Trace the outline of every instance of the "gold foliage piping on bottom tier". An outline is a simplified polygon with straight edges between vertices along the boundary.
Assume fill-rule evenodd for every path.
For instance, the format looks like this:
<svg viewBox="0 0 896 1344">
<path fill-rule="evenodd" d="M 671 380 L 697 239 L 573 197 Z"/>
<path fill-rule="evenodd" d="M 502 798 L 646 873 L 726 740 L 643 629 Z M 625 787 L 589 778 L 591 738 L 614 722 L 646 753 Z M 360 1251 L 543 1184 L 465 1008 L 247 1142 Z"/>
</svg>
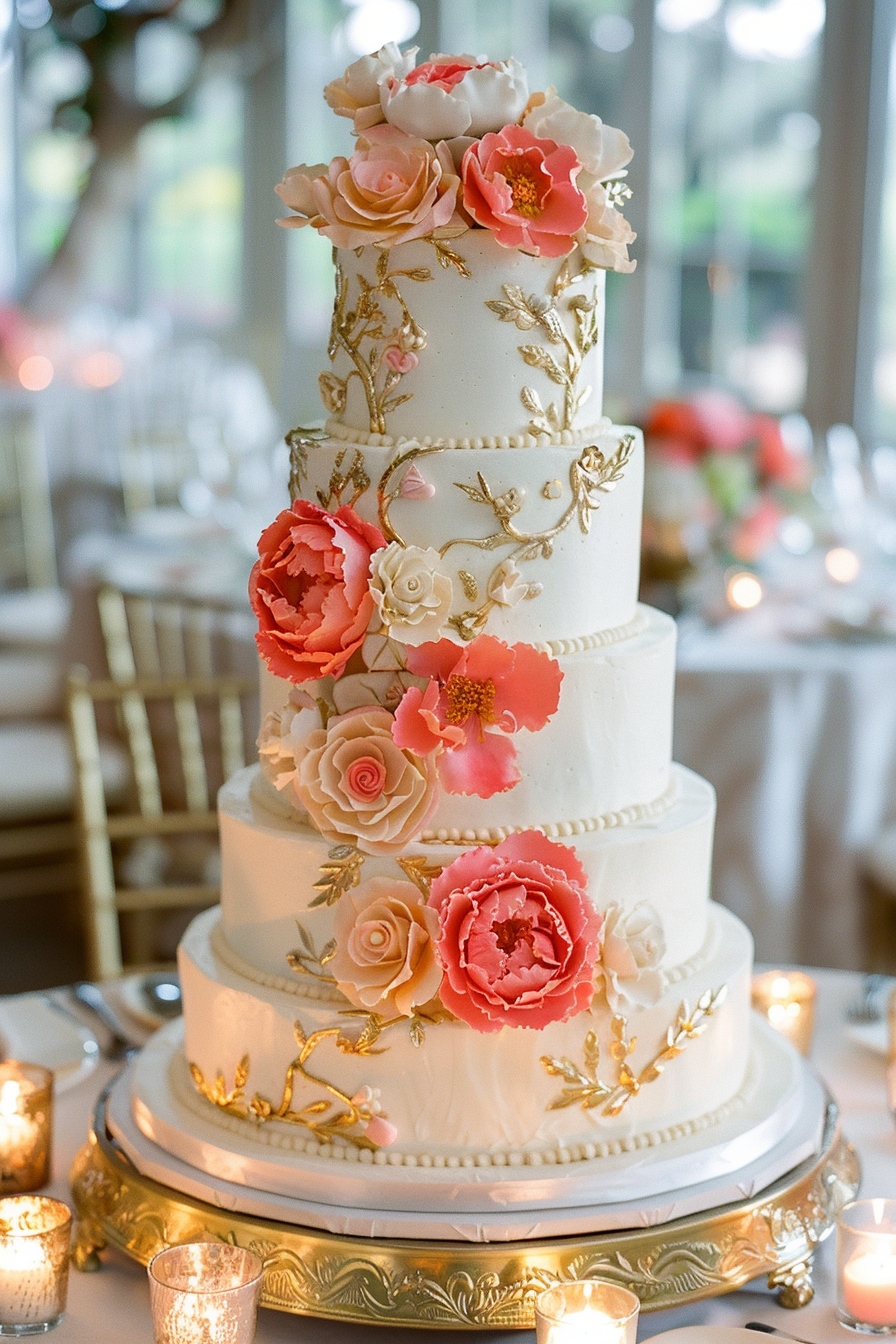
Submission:
<svg viewBox="0 0 896 1344">
<path fill-rule="evenodd" d="M 367 1024 L 355 1041 L 347 1037 L 339 1026 L 320 1029 L 307 1036 L 297 1019 L 293 1028 L 299 1053 L 287 1068 L 281 1100 L 277 1106 L 256 1092 L 248 1102 L 244 1093 L 250 1070 L 250 1055 L 244 1055 L 235 1069 L 233 1086 L 228 1088 L 220 1069 L 211 1083 L 206 1081 L 202 1072 L 195 1063 L 190 1063 L 190 1071 L 196 1088 L 208 1101 L 229 1114 L 261 1123 L 274 1119 L 306 1128 L 320 1141 L 327 1142 L 337 1136 L 358 1147 L 374 1149 L 378 1146 L 358 1130 L 373 1118 L 373 1112 L 359 1094 L 352 1097 L 305 1067 L 312 1054 L 324 1041 L 331 1040 L 342 1053 L 360 1055 L 381 1053 L 373 1047 L 380 1032 Z M 297 1109 L 293 1107 L 294 1093 L 297 1077 L 325 1091 L 331 1099 L 319 1098 Z"/>
<path fill-rule="evenodd" d="M 681 1002 L 676 1019 L 667 1031 L 665 1044 L 643 1069 L 636 1074 L 627 1062 L 637 1044 L 637 1037 L 629 1038 L 627 1020 L 621 1015 L 613 1016 L 609 1052 L 616 1067 L 616 1081 L 609 1082 L 599 1079 L 600 1047 L 596 1032 L 588 1031 L 584 1044 L 584 1067 L 580 1068 L 566 1057 L 541 1056 L 541 1062 L 550 1075 L 562 1078 L 566 1086 L 549 1104 L 547 1109 L 554 1110 L 580 1105 L 584 1110 L 599 1110 L 602 1115 L 610 1117 L 619 1115 L 628 1102 L 646 1085 L 660 1077 L 667 1063 L 682 1053 L 690 1042 L 704 1033 L 710 1018 L 722 1004 L 727 994 L 727 985 L 714 991 L 708 990 L 700 997 L 692 1013 L 685 1001 Z"/>
</svg>

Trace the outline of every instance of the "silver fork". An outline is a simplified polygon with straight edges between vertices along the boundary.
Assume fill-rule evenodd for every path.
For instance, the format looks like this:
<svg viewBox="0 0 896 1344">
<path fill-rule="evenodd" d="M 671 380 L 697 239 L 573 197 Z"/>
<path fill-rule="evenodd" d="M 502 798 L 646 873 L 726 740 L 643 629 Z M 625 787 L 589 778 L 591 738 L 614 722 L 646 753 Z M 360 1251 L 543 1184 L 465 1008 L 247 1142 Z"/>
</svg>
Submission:
<svg viewBox="0 0 896 1344">
<path fill-rule="evenodd" d="M 883 1016 L 883 994 L 888 978 L 881 974 L 869 973 L 864 975 L 860 995 L 847 1006 L 847 1020 L 854 1023 L 867 1023 L 879 1021 Z"/>
</svg>

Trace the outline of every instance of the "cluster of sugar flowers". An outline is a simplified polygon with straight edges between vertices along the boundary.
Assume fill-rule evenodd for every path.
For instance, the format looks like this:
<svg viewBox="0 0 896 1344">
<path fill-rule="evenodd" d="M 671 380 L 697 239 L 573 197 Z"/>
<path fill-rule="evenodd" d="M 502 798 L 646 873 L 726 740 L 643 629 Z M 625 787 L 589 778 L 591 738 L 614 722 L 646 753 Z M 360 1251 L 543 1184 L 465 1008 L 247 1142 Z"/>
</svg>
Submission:
<svg viewBox="0 0 896 1344">
<path fill-rule="evenodd" d="M 510 645 L 484 633 L 463 646 L 440 636 L 453 598 L 450 579 L 439 570 L 437 551 L 390 542 L 346 504 L 333 512 L 300 498 L 264 531 L 250 582 L 250 598 L 259 622 L 257 644 L 271 671 L 294 684 L 288 705 L 266 717 L 258 744 L 263 774 L 289 803 L 305 812 L 322 835 L 336 843 L 353 843 L 366 853 L 395 854 L 422 834 L 436 810 L 440 790 L 486 798 L 514 787 L 521 779 L 513 737 L 521 730 L 540 731 L 558 708 L 562 673 L 555 659 L 525 643 Z M 315 682 L 313 695 L 302 686 Z"/>
<path fill-rule="evenodd" d="M 512 58 L 498 63 L 467 55 L 435 55 L 415 66 L 416 49 L 404 54 L 392 43 L 375 53 L 359 59 L 325 89 L 326 100 L 338 115 L 352 118 L 358 146 L 349 157 L 337 156 L 330 164 L 302 165 L 288 171 L 276 192 L 294 214 L 277 222 L 288 227 L 312 226 L 339 247 L 353 248 L 369 244 L 386 247 L 433 234 L 445 236 L 471 228 L 488 229 L 500 245 L 538 256 L 562 257 L 577 247 L 592 265 L 624 272 L 633 269 L 627 250 L 635 235 L 615 206 L 620 195 L 610 184 L 621 175 L 632 154 L 627 137 L 595 116 L 578 111 L 558 97 L 553 88 L 530 94 L 524 69 Z"/>
<path fill-rule="evenodd" d="M 601 914 L 589 899 L 587 877 L 575 849 L 532 830 L 512 835 L 496 847 L 482 846 L 466 851 L 434 876 L 428 892 L 412 883 L 380 875 L 363 882 L 340 899 L 333 921 L 335 951 L 328 965 L 338 987 L 355 1007 L 391 1019 L 443 1009 L 478 1032 L 493 1033 L 505 1026 L 540 1029 L 591 1008 L 608 1007 L 612 1013 L 657 1002 L 665 982 L 658 966 L 666 948 L 657 914 L 643 903 L 626 912 L 613 903 Z"/>
</svg>

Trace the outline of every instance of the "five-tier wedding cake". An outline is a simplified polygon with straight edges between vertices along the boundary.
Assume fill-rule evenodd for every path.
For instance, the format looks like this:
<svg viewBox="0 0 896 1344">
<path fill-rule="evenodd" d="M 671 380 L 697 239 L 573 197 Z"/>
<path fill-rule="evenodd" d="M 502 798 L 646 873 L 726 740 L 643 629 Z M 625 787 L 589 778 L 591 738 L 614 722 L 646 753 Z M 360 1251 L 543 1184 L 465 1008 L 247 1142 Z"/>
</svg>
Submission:
<svg viewBox="0 0 896 1344">
<path fill-rule="evenodd" d="M 336 298 L 321 394 L 330 417 L 324 429 L 292 432 L 292 503 L 263 534 L 250 587 L 263 665 L 260 764 L 232 778 L 221 793 L 222 904 L 194 921 L 180 947 L 186 1040 L 171 1056 L 169 1083 L 185 1128 L 202 1137 L 183 1150 L 193 1163 L 277 1194 L 357 1208 L 415 1211 L 584 1204 L 675 1158 L 717 1152 L 717 1168 L 767 1152 L 800 1109 L 794 1063 L 750 1030 L 751 936 L 735 917 L 708 901 L 714 798 L 708 783 L 670 762 L 675 630 L 671 619 L 637 603 L 642 471 L 642 435 L 601 418 L 605 269 L 630 270 L 624 217 L 626 136 L 547 93 L 531 93 L 518 63 L 438 55 L 423 64 L 389 46 L 351 66 L 325 93 L 334 112 L 353 119 L 358 142 L 351 157 L 290 171 L 277 191 L 293 213 L 281 224 L 314 227 L 334 244 Z M 168 1140 L 138 1077 L 134 1114 L 146 1133 Z"/>
</svg>

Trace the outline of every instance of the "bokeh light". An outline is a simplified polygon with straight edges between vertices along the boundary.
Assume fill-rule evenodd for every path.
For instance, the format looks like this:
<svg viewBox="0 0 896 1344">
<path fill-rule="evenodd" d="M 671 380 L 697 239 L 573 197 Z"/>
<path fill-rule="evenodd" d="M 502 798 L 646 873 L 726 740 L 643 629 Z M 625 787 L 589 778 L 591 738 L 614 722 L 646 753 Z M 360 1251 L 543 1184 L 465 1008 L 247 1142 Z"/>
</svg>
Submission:
<svg viewBox="0 0 896 1344">
<path fill-rule="evenodd" d="M 121 378 L 123 371 L 122 359 L 115 352 L 104 350 L 97 350 L 83 356 L 76 365 L 76 372 L 81 382 L 90 387 L 99 389 L 111 386 Z"/>
<path fill-rule="evenodd" d="M 52 381 L 54 374 L 54 369 L 52 363 L 47 357 L 40 355 L 33 355 L 25 358 L 19 366 L 18 375 L 20 383 L 28 391 L 40 391 L 47 387 Z"/>
<path fill-rule="evenodd" d="M 763 587 L 759 579 L 754 574 L 747 571 L 732 574 L 726 583 L 726 595 L 729 605 L 738 610 L 748 610 L 757 606 L 761 601 L 764 595 Z"/>
<path fill-rule="evenodd" d="M 839 583 L 846 584 L 853 582 L 857 577 L 861 569 L 861 562 L 857 554 L 847 547 L 835 547 L 828 551 L 825 557 L 825 569 L 830 578 Z"/>
</svg>

